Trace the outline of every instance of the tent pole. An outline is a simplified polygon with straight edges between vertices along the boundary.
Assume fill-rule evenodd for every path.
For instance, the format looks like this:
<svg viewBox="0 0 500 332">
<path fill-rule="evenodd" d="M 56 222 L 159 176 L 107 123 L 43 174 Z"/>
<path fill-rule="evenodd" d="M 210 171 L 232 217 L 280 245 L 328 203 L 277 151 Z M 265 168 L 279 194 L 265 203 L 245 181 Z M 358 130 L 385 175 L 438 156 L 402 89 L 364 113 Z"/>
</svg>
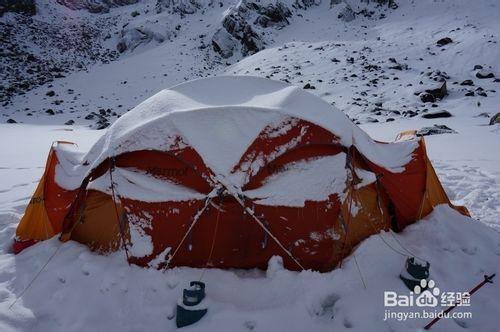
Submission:
<svg viewBox="0 0 500 332">
<path fill-rule="evenodd" d="M 301 268 L 301 270 L 306 270 L 302 265 L 292 254 L 289 250 L 285 248 L 283 244 L 277 239 L 255 215 L 254 211 L 245 205 L 242 199 L 238 195 L 238 194 L 231 190 L 228 185 L 217 179 L 216 180 L 221 186 L 225 188 L 228 193 L 236 199 L 236 200 L 243 208 L 257 223 L 276 243 L 295 263 L 295 264 Z"/>
<path fill-rule="evenodd" d="M 461 304 L 461 301 L 457 301 L 455 304 L 444 311 L 442 311 L 440 315 L 434 319 L 423 328 L 426 330 L 428 330 L 443 317 L 444 317 L 444 315 L 448 313 Z M 492 279 L 494 278 L 496 274 L 493 274 L 489 276 L 488 275 L 484 275 L 484 280 L 468 292 L 470 296 L 471 295 L 481 288 L 483 286 L 488 283 L 493 283 Z"/>
</svg>

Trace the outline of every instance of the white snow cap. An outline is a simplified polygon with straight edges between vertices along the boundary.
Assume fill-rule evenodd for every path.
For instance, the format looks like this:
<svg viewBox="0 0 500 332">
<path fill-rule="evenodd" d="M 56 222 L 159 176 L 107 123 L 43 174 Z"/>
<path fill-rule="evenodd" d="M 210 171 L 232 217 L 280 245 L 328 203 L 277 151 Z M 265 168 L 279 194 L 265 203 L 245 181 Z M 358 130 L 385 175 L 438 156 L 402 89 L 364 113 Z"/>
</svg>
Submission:
<svg viewBox="0 0 500 332">
<path fill-rule="evenodd" d="M 411 159 L 411 154 L 417 146 L 415 142 L 405 142 L 389 144 L 382 144 L 374 141 L 365 133 L 350 121 L 345 114 L 321 99 L 297 87 L 281 82 L 250 76 L 221 76 L 190 81 L 162 91 L 143 102 L 116 121 L 83 159 L 88 162 L 86 173 L 110 156 L 115 156 L 125 152 L 140 150 L 168 150 L 175 146 L 189 144 L 198 152 L 208 166 L 216 173 L 227 176 L 238 162 L 246 150 L 266 126 L 291 116 L 308 121 L 329 130 L 340 139 L 340 143 L 347 147 L 354 144 L 363 155 L 378 165 L 395 172 L 400 172 Z M 177 138 L 182 137 L 182 143 Z"/>
</svg>

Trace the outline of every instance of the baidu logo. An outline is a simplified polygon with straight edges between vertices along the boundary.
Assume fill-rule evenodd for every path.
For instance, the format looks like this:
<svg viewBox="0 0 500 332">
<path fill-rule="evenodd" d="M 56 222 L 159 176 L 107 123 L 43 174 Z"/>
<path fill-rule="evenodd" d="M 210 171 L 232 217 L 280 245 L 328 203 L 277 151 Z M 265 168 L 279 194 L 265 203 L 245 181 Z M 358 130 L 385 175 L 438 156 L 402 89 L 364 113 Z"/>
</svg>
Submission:
<svg viewBox="0 0 500 332">
<path fill-rule="evenodd" d="M 424 279 L 420 280 L 420 285 L 416 285 L 414 288 L 414 294 L 418 295 L 415 301 L 415 304 L 420 307 L 436 307 L 439 301 L 440 289 L 435 287 L 435 283 L 432 279 L 428 282 Z"/>
<path fill-rule="evenodd" d="M 413 291 L 408 295 L 400 295 L 393 291 L 384 291 L 384 306 L 389 307 L 409 307 L 413 306 L 424 307 L 434 307 L 438 306 L 439 302 L 440 289 L 436 287 L 435 282 L 432 280 L 427 281 L 426 279 L 422 279 L 419 284 L 415 286 Z"/>
</svg>

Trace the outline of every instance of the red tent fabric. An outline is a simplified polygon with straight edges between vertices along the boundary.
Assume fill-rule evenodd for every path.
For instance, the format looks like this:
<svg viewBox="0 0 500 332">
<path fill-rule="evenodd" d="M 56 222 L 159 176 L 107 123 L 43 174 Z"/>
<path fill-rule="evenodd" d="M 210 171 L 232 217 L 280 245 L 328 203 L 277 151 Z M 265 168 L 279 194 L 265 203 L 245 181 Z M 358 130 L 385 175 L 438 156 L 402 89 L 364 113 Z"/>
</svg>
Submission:
<svg viewBox="0 0 500 332">
<path fill-rule="evenodd" d="M 382 143 L 374 141 L 340 112 L 318 98 L 300 89 L 283 83 L 252 77 L 217 77 L 189 82 L 158 93 L 116 121 L 88 153 L 80 155 L 66 143 L 52 146 L 44 176 L 34 196 L 43 197 L 42 204 L 28 206 L 17 232 L 17 242 L 42 240 L 60 232 L 61 241 L 74 240 L 86 244 L 95 251 L 106 252 L 125 249 L 130 263 L 157 268 L 180 266 L 231 268 L 265 268 L 272 255 L 282 255 L 287 269 L 308 268 L 323 271 L 331 270 L 363 239 L 382 230 L 401 230 L 432 211 L 433 205 L 450 203 L 427 157 L 423 139 L 414 139 L 393 143 Z M 49 224 L 53 232 L 43 233 Z"/>
</svg>

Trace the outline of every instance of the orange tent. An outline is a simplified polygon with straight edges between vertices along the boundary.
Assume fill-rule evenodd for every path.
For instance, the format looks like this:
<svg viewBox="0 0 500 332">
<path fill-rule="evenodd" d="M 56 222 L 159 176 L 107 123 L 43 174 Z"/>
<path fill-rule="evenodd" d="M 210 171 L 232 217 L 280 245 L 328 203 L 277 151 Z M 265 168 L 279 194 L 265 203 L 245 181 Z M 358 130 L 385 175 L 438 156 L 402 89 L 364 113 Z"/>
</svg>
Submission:
<svg viewBox="0 0 500 332">
<path fill-rule="evenodd" d="M 124 249 L 130 263 L 157 268 L 177 266 L 232 268 L 265 268 L 270 257 L 281 254 L 288 269 L 308 268 L 323 271 L 331 270 L 362 240 L 382 230 L 399 230 L 429 214 L 437 204 L 447 204 L 467 215 L 466 208 L 452 206 L 427 156 L 423 139 L 414 136 L 392 143 L 381 143 L 372 140 L 342 113 L 313 95 L 283 83 L 252 77 L 219 77 L 189 82 L 158 93 L 116 121 L 87 154 L 77 154 L 71 145 L 59 143 L 51 147 L 44 175 L 18 227 L 14 247 L 17 252 L 35 242 L 60 234 L 60 240 L 77 240 L 102 253 Z"/>
</svg>

